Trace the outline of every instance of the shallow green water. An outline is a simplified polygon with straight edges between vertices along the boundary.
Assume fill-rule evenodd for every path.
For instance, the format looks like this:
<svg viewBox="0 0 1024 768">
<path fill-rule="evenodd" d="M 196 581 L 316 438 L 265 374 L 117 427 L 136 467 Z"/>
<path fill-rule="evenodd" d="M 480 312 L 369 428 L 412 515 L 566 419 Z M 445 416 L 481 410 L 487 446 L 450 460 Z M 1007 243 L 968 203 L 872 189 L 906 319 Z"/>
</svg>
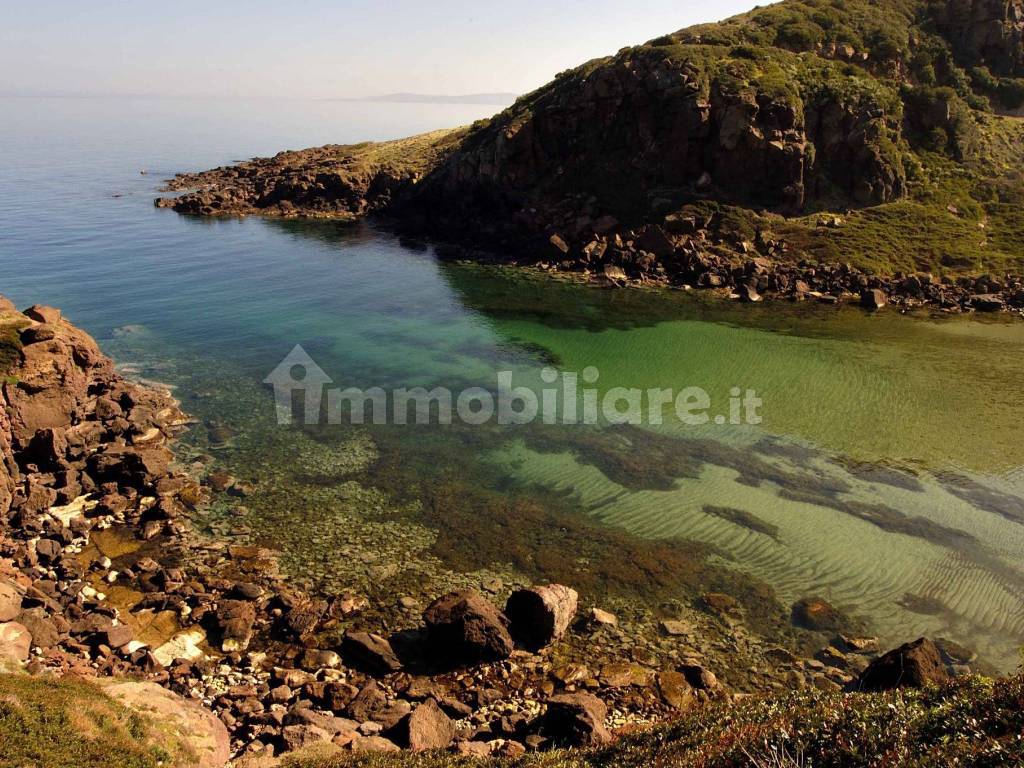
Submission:
<svg viewBox="0 0 1024 768">
<path fill-rule="evenodd" d="M 1004 668 L 1013 667 L 1024 633 L 1024 447 L 1020 438 L 1024 414 L 1024 322 L 918 318 L 800 305 L 739 306 L 678 293 L 598 290 L 486 268 L 444 263 L 432 253 L 363 227 L 259 221 L 197 221 L 150 207 L 157 178 L 137 175 L 138 167 L 177 169 L 225 162 L 242 153 L 224 128 L 242 117 L 195 113 L 196 136 L 155 130 L 183 106 L 134 117 L 125 143 L 110 147 L 110 130 L 125 130 L 121 116 L 64 103 L 43 105 L 0 128 L 0 159 L 10 171 L 0 182 L 0 210 L 6 233 L 0 256 L 0 290 L 24 305 L 38 301 L 59 305 L 134 374 L 170 383 L 198 422 L 182 452 L 186 460 L 201 453 L 253 485 L 245 517 L 232 514 L 239 502 L 223 498 L 201 523 L 281 547 L 292 578 L 331 591 L 353 587 L 382 596 L 436 589 L 485 576 L 567 579 L 595 599 L 609 592 L 647 604 L 690 599 L 703 588 L 736 590 L 757 611 L 757 585 L 731 575 L 746 574 L 770 586 L 782 605 L 812 593 L 825 596 L 893 643 L 926 633 L 964 641 Z M 733 387 L 754 388 L 763 399 L 762 424 L 685 426 L 670 417 L 657 426 L 322 427 L 309 430 L 277 426 L 272 394 L 262 380 L 297 343 L 341 386 L 494 387 L 496 371 L 514 370 L 517 384 L 538 387 L 541 367 L 600 371 L 597 389 L 703 387 L 713 399 L 715 416 Z M 267 132 L 251 152 L 316 142 L 294 125 L 287 141 Z M 56 127 L 69 121 L 82 128 L 71 145 Z M 410 119 L 395 134 L 429 128 Z"/>
</svg>

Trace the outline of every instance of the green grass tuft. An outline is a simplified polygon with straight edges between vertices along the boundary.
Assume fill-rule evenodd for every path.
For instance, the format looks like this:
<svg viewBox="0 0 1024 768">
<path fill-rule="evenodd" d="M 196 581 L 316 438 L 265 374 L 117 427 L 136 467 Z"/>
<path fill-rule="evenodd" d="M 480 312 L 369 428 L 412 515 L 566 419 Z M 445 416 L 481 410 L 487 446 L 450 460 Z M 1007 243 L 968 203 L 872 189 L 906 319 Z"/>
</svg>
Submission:
<svg viewBox="0 0 1024 768">
<path fill-rule="evenodd" d="M 156 726 L 141 715 L 118 704 L 87 682 L 70 678 L 58 680 L 20 675 L 0 675 L 0 768 L 167 768 L 174 765 L 186 765 L 192 756 L 184 745 L 163 743 L 165 738 Z"/>
</svg>

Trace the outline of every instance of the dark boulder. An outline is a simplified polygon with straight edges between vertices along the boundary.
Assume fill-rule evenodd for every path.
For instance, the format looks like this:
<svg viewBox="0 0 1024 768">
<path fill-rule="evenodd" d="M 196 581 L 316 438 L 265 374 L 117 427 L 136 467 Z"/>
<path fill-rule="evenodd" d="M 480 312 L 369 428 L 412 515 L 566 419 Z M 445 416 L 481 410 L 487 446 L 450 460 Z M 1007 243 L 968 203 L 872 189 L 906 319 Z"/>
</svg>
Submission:
<svg viewBox="0 0 1024 768">
<path fill-rule="evenodd" d="M 424 619 L 428 628 L 428 642 L 436 654 L 453 663 L 464 665 L 503 659 L 511 655 L 514 645 L 508 629 L 509 625 L 508 619 L 480 594 L 471 590 L 448 594 L 434 601 L 424 612 Z"/>
<path fill-rule="evenodd" d="M 980 312 L 997 312 L 1005 309 L 1005 303 L 1002 297 L 998 294 L 981 294 L 979 295 L 971 295 L 970 300 L 971 304 L 974 309 Z"/>
<path fill-rule="evenodd" d="M 548 708 L 542 722 L 543 733 L 555 744 L 566 746 L 585 747 L 601 745 L 610 742 L 612 738 L 604 723 L 607 713 L 607 707 L 601 699 L 589 693 L 575 693 L 555 696 L 548 701 Z"/>
<path fill-rule="evenodd" d="M 861 292 L 860 303 L 863 308 L 870 310 L 877 310 L 886 306 L 887 302 L 887 297 L 884 291 L 875 287 L 874 289 L 866 289 Z"/>
<path fill-rule="evenodd" d="M 935 643 L 926 638 L 921 638 L 913 642 L 905 644 L 874 660 L 861 675 L 857 684 L 858 690 L 869 691 L 881 691 L 899 688 L 919 688 L 944 683 L 950 679 L 939 650 Z"/>
<path fill-rule="evenodd" d="M 342 640 L 342 653 L 349 662 L 354 666 L 362 668 L 374 674 L 384 675 L 398 671 L 402 668 L 402 664 L 387 639 L 379 635 L 365 632 L 348 632 Z"/>
</svg>

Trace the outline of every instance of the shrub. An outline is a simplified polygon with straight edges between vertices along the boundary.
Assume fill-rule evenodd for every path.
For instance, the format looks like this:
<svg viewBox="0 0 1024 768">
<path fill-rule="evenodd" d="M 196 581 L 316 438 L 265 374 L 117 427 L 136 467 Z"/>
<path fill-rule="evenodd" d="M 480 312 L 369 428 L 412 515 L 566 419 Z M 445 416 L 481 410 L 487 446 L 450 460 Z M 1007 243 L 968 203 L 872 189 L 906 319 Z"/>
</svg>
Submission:
<svg viewBox="0 0 1024 768">
<path fill-rule="evenodd" d="M 804 20 L 794 20 L 784 24 L 779 28 L 776 41 L 779 46 L 801 51 L 812 50 L 825 39 L 825 34 L 823 29 L 815 23 Z"/>
<path fill-rule="evenodd" d="M 8 373 L 20 359 L 22 345 L 20 339 L 19 328 L 15 325 L 5 325 L 0 328 L 0 373 Z"/>
<path fill-rule="evenodd" d="M 901 40 L 899 36 L 893 31 L 881 29 L 876 29 L 869 33 L 866 42 L 870 53 L 874 59 L 882 61 L 893 61 L 902 57 L 905 49 L 905 40 Z"/>
</svg>

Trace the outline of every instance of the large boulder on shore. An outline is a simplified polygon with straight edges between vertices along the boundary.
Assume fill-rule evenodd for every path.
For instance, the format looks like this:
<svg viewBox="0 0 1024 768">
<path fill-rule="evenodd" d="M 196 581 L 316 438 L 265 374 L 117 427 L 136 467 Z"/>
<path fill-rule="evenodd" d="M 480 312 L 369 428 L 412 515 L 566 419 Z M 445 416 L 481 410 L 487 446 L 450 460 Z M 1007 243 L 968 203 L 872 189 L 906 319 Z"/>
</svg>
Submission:
<svg viewBox="0 0 1024 768">
<path fill-rule="evenodd" d="M 394 731 L 398 741 L 414 751 L 420 751 L 430 749 L 442 749 L 448 747 L 454 738 L 456 729 L 454 723 L 441 709 L 433 699 L 427 699 L 399 722 Z"/>
<path fill-rule="evenodd" d="M 902 688 L 920 688 L 947 682 L 950 678 L 938 647 L 928 638 L 921 638 L 913 642 L 905 644 L 874 660 L 861 674 L 857 685 L 860 690 L 873 692 Z"/>
<path fill-rule="evenodd" d="M 388 640 L 380 635 L 364 632 L 348 632 L 342 640 L 342 653 L 349 662 L 355 666 L 365 669 L 373 674 L 385 675 L 402 669 L 402 664 Z"/>
<path fill-rule="evenodd" d="M 14 620 L 21 613 L 22 599 L 22 591 L 18 586 L 11 582 L 0 579 L 0 622 L 6 622 Z"/>
<path fill-rule="evenodd" d="M 612 738 L 604 723 L 607 713 L 607 707 L 601 699 L 589 693 L 574 693 L 555 696 L 548 700 L 548 708 L 543 719 L 542 728 L 545 735 L 557 745 L 584 747 L 601 745 L 610 742 Z"/>
<path fill-rule="evenodd" d="M 565 633 L 576 614 L 578 607 L 578 593 L 569 587 L 558 584 L 547 585 L 514 591 L 506 603 L 505 614 L 510 622 L 510 630 L 513 638 L 525 648 L 536 651 L 559 639 Z"/>
<path fill-rule="evenodd" d="M 15 667 L 28 660 L 30 652 L 32 639 L 30 633 L 22 624 L 14 622 L 0 623 L 0 672 L 8 668 Z"/>
<path fill-rule="evenodd" d="M 423 613 L 428 630 L 428 643 L 437 655 L 449 662 L 465 665 L 508 658 L 515 647 L 509 631 L 509 621 L 497 608 L 477 592 L 470 590 L 449 593 L 434 601 Z"/>
</svg>

